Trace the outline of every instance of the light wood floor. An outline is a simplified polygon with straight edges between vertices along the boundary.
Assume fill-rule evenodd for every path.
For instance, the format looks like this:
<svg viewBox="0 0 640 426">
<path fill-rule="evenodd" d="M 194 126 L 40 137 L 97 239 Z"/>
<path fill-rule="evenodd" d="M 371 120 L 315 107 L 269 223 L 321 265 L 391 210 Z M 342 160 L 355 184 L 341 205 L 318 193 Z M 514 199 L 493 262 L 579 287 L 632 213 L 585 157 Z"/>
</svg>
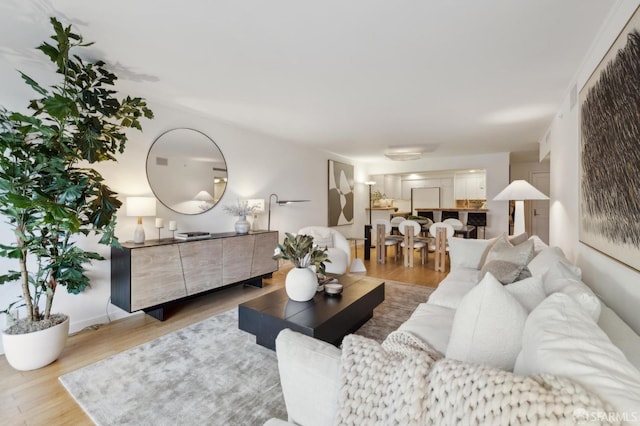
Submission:
<svg viewBox="0 0 640 426">
<path fill-rule="evenodd" d="M 59 382 L 58 377 L 100 360 L 230 309 L 245 301 L 283 287 L 286 269 L 276 272 L 272 279 L 266 280 L 263 289 L 245 286 L 237 286 L 191 300 L 175 306 L 169 312 L 169 318 L 162 323 L 146 315 L 140 314 L 82 331 L 70 337 L 60 359 L 48 366 L 34 371 L 20 372 L 9 367 L 4 356 L 0 356 L 0 425 L 92 425 L 91 421 Z M 415 258 L 414 268 L 405 268 L 401 262 L 396 263 L 393 259 L 393 249 L 389 250 L 388 262 L 383 265 L 375 263 L 375 248 L 371 254 L 371 261 L 365 261 L 368 276 L 435 287 L 447 274 L 434 272 L 432 254 L 427 265 L 421 265 L 418 254 Z M 358 256 L 363 258 L 363 250 L 359 247 Z"/>
</svg>

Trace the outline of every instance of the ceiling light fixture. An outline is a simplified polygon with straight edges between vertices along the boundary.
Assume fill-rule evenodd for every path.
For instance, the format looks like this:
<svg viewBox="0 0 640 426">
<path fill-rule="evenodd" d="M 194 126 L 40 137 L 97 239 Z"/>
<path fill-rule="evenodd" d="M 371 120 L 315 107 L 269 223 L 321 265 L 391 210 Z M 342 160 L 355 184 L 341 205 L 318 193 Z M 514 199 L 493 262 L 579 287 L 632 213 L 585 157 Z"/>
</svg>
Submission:
<svg viewBox="0 0 640 426">
<path fill-rule="evenodd" d="M 383 154 L 388 158 L 394 161 L 401 161 L 416 160 L 422 158 L 422 152 L 416 151 L 407 151 L 403 152 L 388 152 Z"/>
</svg>

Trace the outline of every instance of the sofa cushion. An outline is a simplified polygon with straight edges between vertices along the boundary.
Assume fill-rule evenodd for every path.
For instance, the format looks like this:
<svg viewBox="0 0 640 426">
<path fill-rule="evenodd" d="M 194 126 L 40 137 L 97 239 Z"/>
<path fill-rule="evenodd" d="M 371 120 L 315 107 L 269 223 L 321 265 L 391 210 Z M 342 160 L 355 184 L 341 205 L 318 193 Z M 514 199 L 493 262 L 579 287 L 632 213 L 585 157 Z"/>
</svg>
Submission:
<svg viewBox="0 0 640 426">
<path fill-rule="evenodd" d="M 564 293 L 572 297 L 582 308 L 586 310 L 593 319 L 597 321 L 599 317 L 601 309 L 600 301 L 593 291 L 584 283 L 580 279 L 576 274 L 576 267 L 562 260 L 557 260 L 543 276 L 545 293 L 547 296 L 559 292 Z"/>
<path fill-rule="evenodd" d="M 486 257 L 485 264 L 493 260 L 500 260 L 522 265 L 527 265 L 533 256 L 533 241 L 529 240 L 515 246 L 510 243 L 506 235 L 502 234 L 496 241 L 495 243 L 489 251 Z"/>
<path fill-rule="evenodd" d="M 526 265 L 518 264 L 502 260 L 493 260 L 486 263 L 482 268 L 478 276 L 479 280 L 482 280 L 486 274 L 490 272 L 495 278 L 503 284 L 508 284 L 512 283 L 518 279 Z"/>
<path fill-rule="evenodd" d="M 607 335 L 614 345 L 621 349 L 625 356 L 636 369 L 640 370 L 640 336 L 611 309 L 603 303 L 601 303 L 601 314 L 598 320 L 598 325 Z"/>
<path fill-rule="evenodd" d="M 427 303 L 434 304 L 453 309 L 457 309 L 463 297 L 477 284 L 478 270 L 469 268 L 460 268 L 462 269 L 452 270 L 442 282 L 441 281 L 436 290 L 430 295 Z"/>
<path fill-rule="evenodd" d="M 542 277 L 538 276 L 533 276 L 505 286 L 505 289 L 529 312 L 530 312 L 545 299 L 546 295 L 544 291 Z"/>
<path fill-rule="evenodd" d="M 314 425 L 321 425 L 332 424 L 337 410 L 339 394 L 341 351 L 333 345 L 284 328 L 278 335 L 276 339 L 276 348 L 279 372 L 289 420 L 297 424 Z M 308 400 L 313 400 L 314 404 L 307 404 Z M 317 399 L 318 393 L 324 396 Z"/>
<path fill-rule="evenodd" d="M 455 237 L 447 238 L 449 247 L 449 251 L 451 270 L 462 268 L 480 269 L 485 262 L 486 255 L 496 240 L 494 239 L 489 240 L 475 239 L 467 239 Z"/>
<path fill-rule="evenodd" d="M 527 311 L 505 288 L 492 274 L 488 273 L 480 283 L 468 292 L 461 302 L 454 316 L 446 357 L 467 362 L 483 364 L 512 371 L 517 356 L 521 348 L 521 341 L 522 331 L 527 315 Z"/>
<path fill-rule="evenodd" d="M 522 352 L 515 373 L 528 375 L 547 374 L 563 375 L 579 383 L 613 405 L 619 413 L 637 414 L 640 406 L 640 372 L 631 365 L 619 348 L 614 345 L 596 323 L 570 296 L 560 293 L 555 293 L 546 298 L 529 316 L 525 325 L 522 342 Z"/>
<path fill-rule="evenodd" d="M 443 354 L 446 352 L 454 316 L 456 311 L 450 308 L 428 303 L 421 303 L 412 314 L 410 318 L 401 325 L 397 330 L 409 332 L 419 338 L 431 347 Z"/>
<path fill-rule="evenodd" d="M 560 260 L 568 262 L 561 248 L 553 246 L 555 247 L 548 247 L 542 250 L 536 255 L 531 260 L 527 265 L 533 275 L 542 275 L 547 272 L 550 267 L 556 262 Z M 575 267 L 576 273 L 580 279 L 581 273 L 579 268 Z"/>
</svg>

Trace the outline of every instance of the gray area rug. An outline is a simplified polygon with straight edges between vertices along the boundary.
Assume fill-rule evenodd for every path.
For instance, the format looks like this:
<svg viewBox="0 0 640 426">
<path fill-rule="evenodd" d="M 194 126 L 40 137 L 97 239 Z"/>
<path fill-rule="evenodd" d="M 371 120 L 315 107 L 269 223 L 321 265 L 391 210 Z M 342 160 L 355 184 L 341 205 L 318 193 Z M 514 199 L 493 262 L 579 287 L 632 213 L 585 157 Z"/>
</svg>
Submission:
<svg viewBox="0 0 640 426">
<path fill-rule="evenodd" d="M 261 425 L 271 417 L 286 419 L 286 410 L 280 386 L 275 352 L 255 344 L 255 337 L 237 328 L 237 309 L 233 309 L 108 358 L 60 377 L 60 381 L 93 421 L 99 425 Z M 386 280 L 386 300 L 375 309 L 373 318 L 361 327 L 357 333 L 381 341 L 409 317 L 417 305 L 425 301 L 433 289 L 394 282 Z"/>
</svg>

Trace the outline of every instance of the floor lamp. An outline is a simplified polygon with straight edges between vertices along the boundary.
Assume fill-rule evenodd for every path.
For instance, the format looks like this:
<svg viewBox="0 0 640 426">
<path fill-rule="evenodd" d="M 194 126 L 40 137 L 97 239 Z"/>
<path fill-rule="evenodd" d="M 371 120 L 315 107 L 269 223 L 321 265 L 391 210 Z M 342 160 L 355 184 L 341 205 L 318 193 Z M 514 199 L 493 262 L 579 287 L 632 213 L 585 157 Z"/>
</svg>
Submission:
<svg viewBox="0 0 640 426">
<path fill-rule="evenodd" d="M 268 206 L 268 226 L 267 230 L 270 230 L 271 210 L 271 205 L 275 197 L 275 202 L 279 205 L 285 205 L 293 203 L 308 202 L 311 200 L 280 200 L 276 193 L 272 193 L 274 194 L 270 194 Z"/>
<path fill-rule="evenodd" d="M 525 232 L 524 200 L 548 200 L 548 197 L 525 180 L 514 180 L 493 199 L 497 201 L 511 200 L 515 200 L 514 221 L 514 230 L 513 235 L 518 235 Z"/>
</svg>

